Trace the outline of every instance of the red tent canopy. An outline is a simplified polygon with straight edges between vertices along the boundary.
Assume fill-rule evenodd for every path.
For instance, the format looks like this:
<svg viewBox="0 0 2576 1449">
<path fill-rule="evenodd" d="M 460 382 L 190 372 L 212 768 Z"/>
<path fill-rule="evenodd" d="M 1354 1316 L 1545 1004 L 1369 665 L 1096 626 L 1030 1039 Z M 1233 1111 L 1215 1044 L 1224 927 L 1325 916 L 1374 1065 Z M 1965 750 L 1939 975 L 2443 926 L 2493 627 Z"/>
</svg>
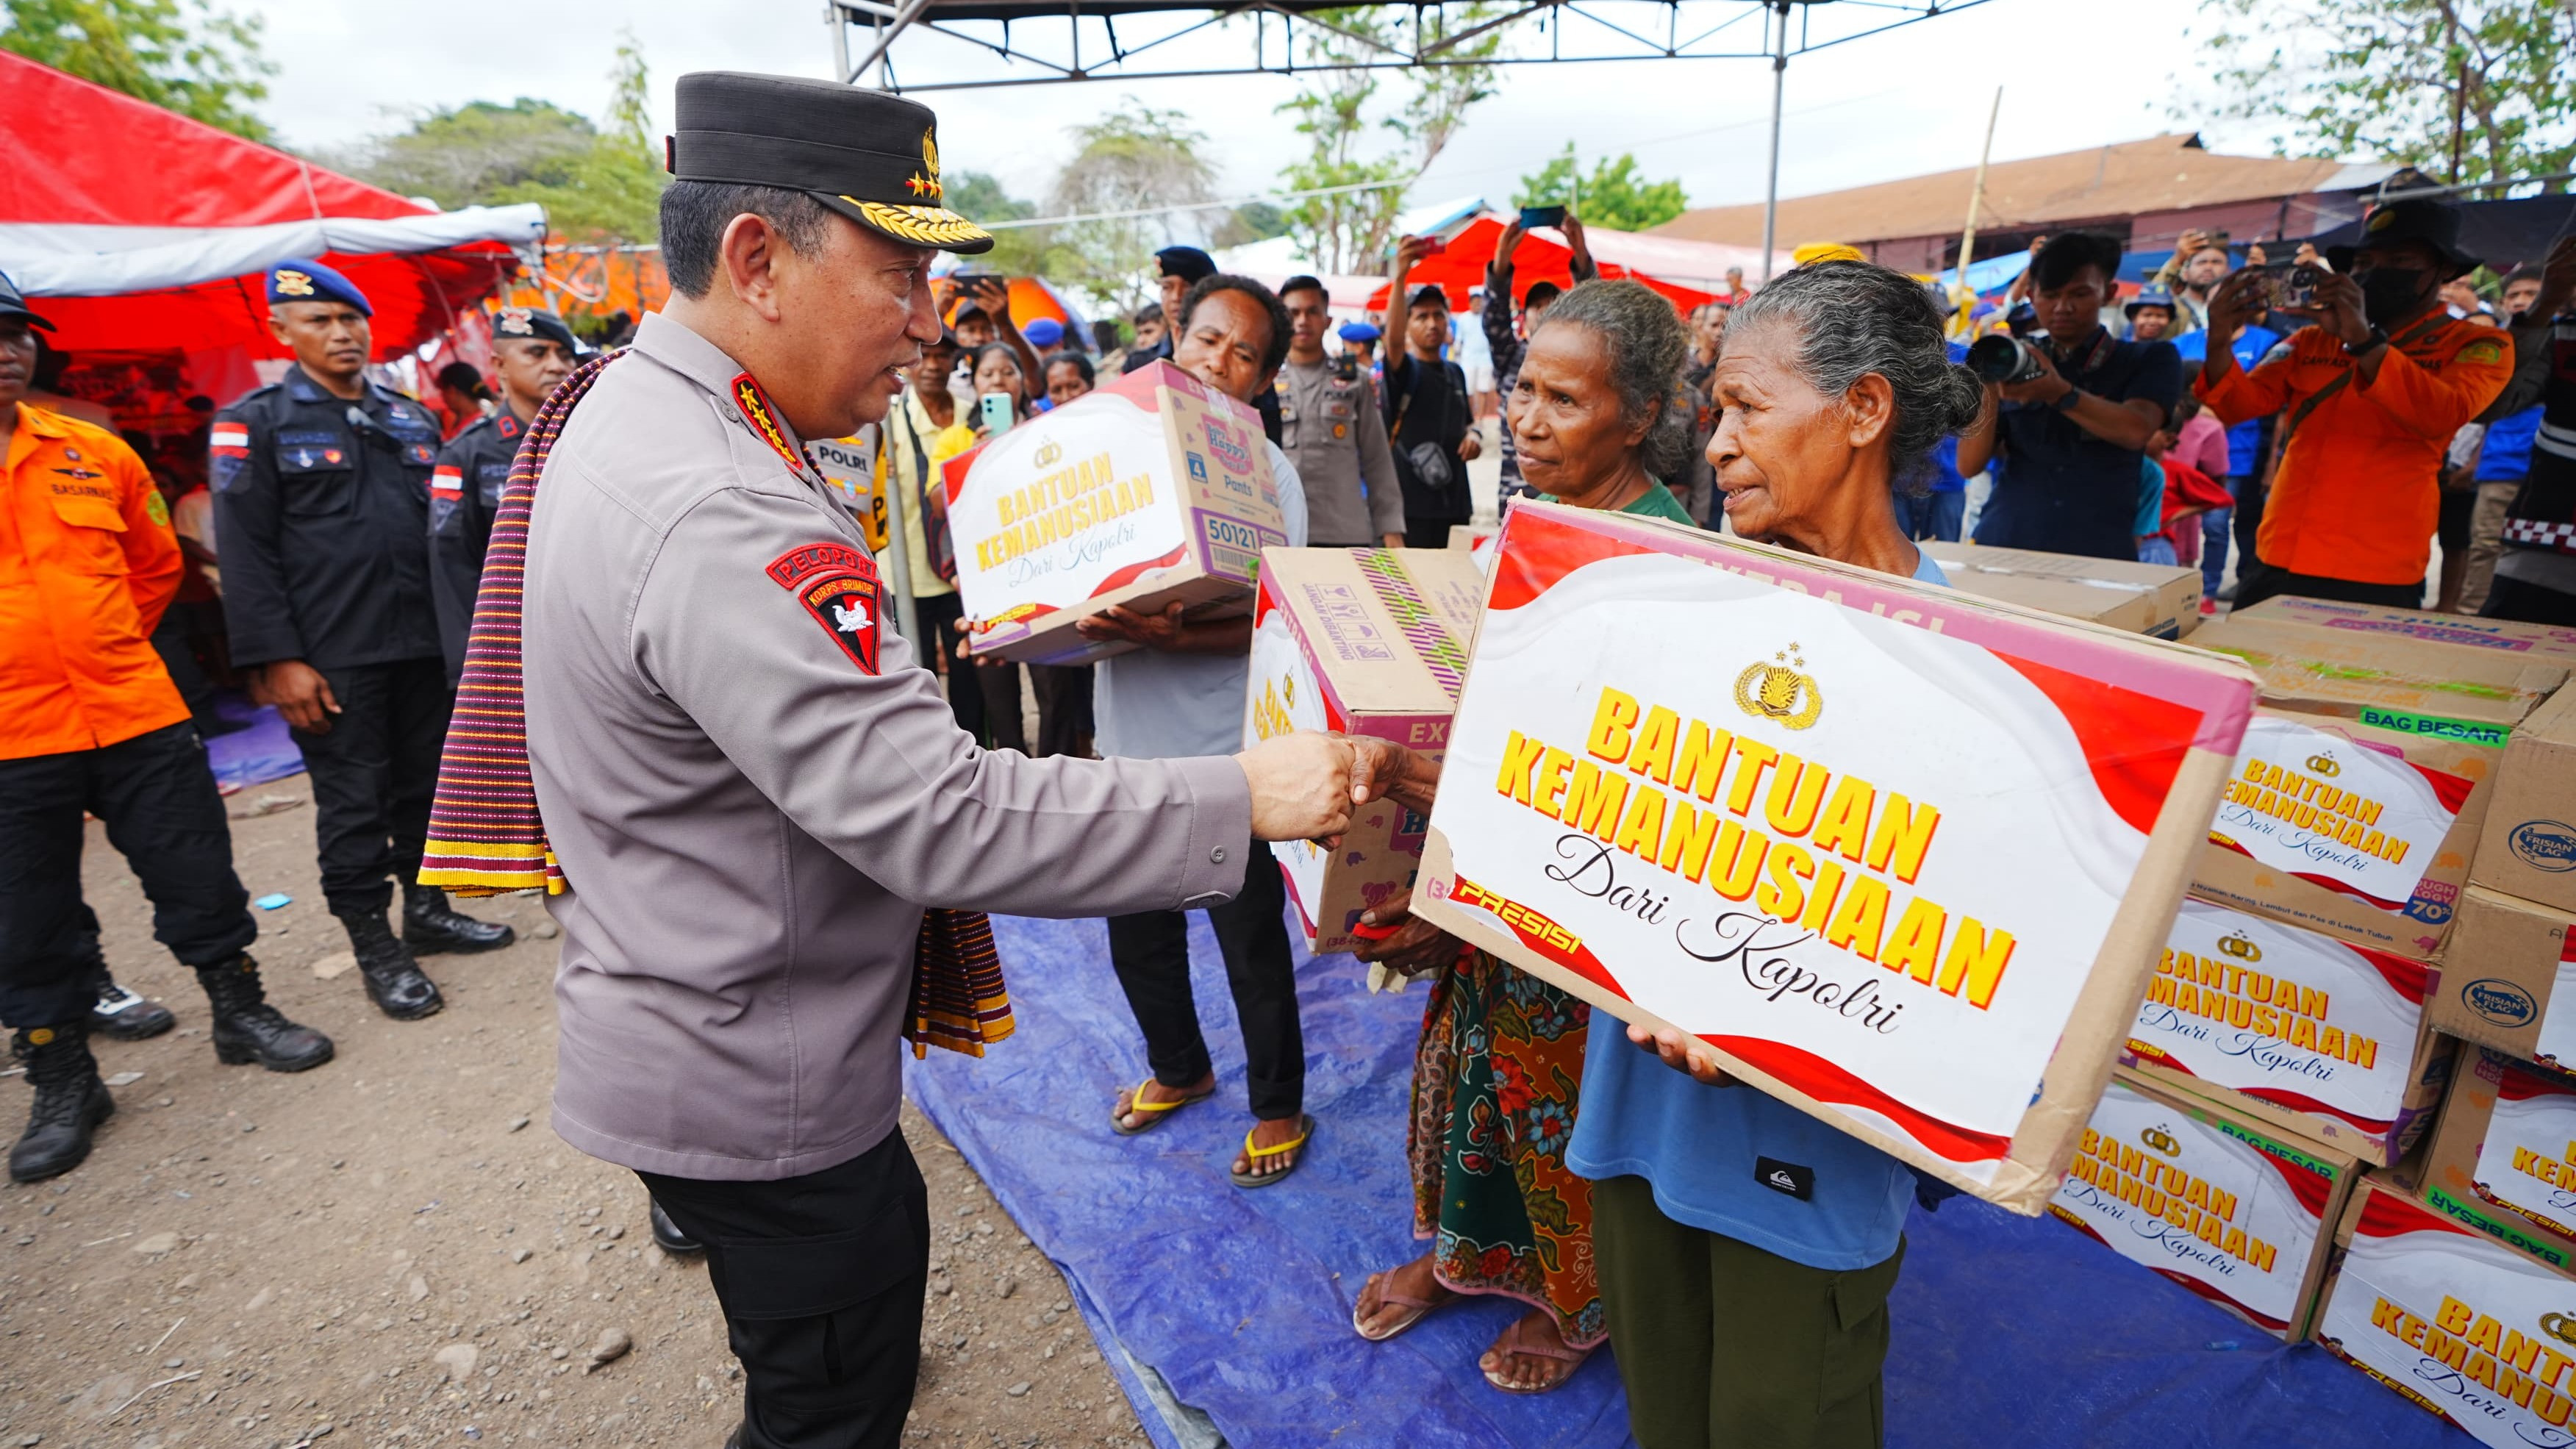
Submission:
<svg viewBox="0 0 2576 1449">
<path fill-rule="evenodd" d="M 1481 286 L 1505 225 L 1493 216 L 1482 216 L 1469 223 L 1448 241 L 1444 251 L 1417 264 L 1409 275 L 1408 287 L 1440 284 L 1454 311 L 1467 307 L 1469 288 Z M 1513 284 L 1516 304 L 1524 299 L 1530 286 L 1545 280 L 1562 288 L 1571 287 L 1571 250 L 1549 230 L 1528 233 L 1515 250 Z M 1715 299 L 1715 294 L 1669 282 L 1613 262 L 1598 259 L 1600 273 L 1605 279 L 1628 278 L 1650 287 L 1685 311 Z M 1388 289 L 1381 284 L 1370 297 L 1369 308 L 1377 312 L 1386 306 Z"/>
<path fill-rule="evenodd" d="M 435 335 L 518 269 L 509 242 L 541 240 L 543 217 L 535 207 L 479 208 L 447 214 L 4 51 L 0 53 L 0 114 L 9 117 L 10 144 L 0 154 L 0 264 L 60 330 L 52 340 L 71 352 L 199 351 L 244 346 L 257 356 L 284 356 L 267 333 L 261 271 L 297 256 L 314 257 L 348 275 L 373 303 L 377 355 L 390 358 Z"/>
</svg>

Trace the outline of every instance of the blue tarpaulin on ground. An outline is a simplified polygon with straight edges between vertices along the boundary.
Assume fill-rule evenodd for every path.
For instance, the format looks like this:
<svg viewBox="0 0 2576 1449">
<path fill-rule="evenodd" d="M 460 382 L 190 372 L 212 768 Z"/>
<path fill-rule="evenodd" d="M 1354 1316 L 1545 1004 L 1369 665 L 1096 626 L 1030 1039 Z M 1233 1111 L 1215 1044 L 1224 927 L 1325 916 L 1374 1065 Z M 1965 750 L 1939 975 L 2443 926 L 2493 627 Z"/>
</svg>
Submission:
<svg viewBox="0 0 2576 1449">
<path fill-rule="evenodd" d="M 211 765 L 220 788 L 227 793 L 303 772 L 305 764 L 285 722 L 273 707 L 256 706 L 237 694 L 226 692 L 216 695 L 215 708 L 218 716 L 245 726 L 206 740 Z"/>
<path fill-rule="evenodd" d="M 1448 1307 L 1390 1344 L 1361 1342 L 1349 1329 L 1350 1306 L 1368 1272 L 1415 1257 L 1404 1156 L 1407 1090 L 1424 989 L 1372 997 L 1349 957 L 1299 958 L 1310 1110 L 1319 1125 L 1308 1159 L 1287 1183 L 1247 1193 L 1226 1178 L 1249 1117 L 1240 1047 L 1213 937 L 1193 918 L 1194 985 L 1221 1081 L 1220 1093 L 1140 1137 L 1116 1137 L 1107 1116 L 1118 1090 L 1144 1076 L 1143 1053 L 1096 921 L 997 920 L 1019 1031 L 980 1062 L 943 1052 L 910 1066 L 907 1089 L 1036 1244 L 1067 1272 L 1083 1311 L 1158 1445 L 1180 1449 L 1211 1443 L 1208 1426 L 1238 1449 L 1374 1445 L 1422 1449 L 1566 1449 L 1627 1444 L 1625 1402 L 1607 1350 L 1554 1395 L 1517 1399 L 1487 1386 L 1474 1359 L 1520 1309 L 1495 1299 Z M 2314 1347 L 2289 1348 L 2052 1219 L 2023 1219 L 1965 1198 L 1911 1224 L 1887 1374 L 1889 1443 L 1899 1449 L 2171 1449 L 2332 1444 L 2341 1449 L 2430 1449 L 2474 1442 Z M 1138 1365 L 1200 1415 L 1167 1424 Z"/>
</svg>

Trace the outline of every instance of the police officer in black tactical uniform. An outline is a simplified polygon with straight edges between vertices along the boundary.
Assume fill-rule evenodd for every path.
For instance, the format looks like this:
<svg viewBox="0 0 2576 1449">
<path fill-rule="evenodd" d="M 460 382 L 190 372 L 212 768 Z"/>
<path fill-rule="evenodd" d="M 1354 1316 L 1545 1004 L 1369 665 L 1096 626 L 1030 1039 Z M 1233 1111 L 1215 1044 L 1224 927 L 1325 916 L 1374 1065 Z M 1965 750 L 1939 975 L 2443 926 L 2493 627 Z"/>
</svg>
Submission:
<svg viewBox="0 0 2576 1449">
<path fill-rule="evenodd" d="M 426 547 L 429 483 L 441 437 L 433 417 L 421 404 L 367 380 L 371 306 L 347 279 L 317 263 L 298 261 L 272 269 L 267 286 L 272 333 L 297 359 L 281 382 L 252 392 L 218 414 L 211 433 L 215 513 L 223 550 L 226 619 L 234 664 L 255 669 L 255 694 L 283 714 L 306 761 L 315 794 L 317 846 L 324 894 L 349 935 L 370 999 L 398 1021 L 428 1016 L 444 1005 L 436 986 L 418 967 L 414 953 L 490 950 L 512 942 L 510 928 L 455 913 L 442 890 L 415 885 L 452 697 L 438 638 Z M 389 875 L 404 882 L 403 936 L 388 928 Z"/>
<path fill-rule="evenodd" d="M 451 688 L 460 679 L 486 548 L 501 494 L 524 432 L 547 397 L 574 368 L 578 346 L 570 329 L 556 314 L 513 305 L 499 309 L 492 322 L 494 375 L 499 385 L 501 408 L 457 433 L 440 449 L 430 483 L 428 526 L 429 574 L 440 643 Z"/>
</svg>

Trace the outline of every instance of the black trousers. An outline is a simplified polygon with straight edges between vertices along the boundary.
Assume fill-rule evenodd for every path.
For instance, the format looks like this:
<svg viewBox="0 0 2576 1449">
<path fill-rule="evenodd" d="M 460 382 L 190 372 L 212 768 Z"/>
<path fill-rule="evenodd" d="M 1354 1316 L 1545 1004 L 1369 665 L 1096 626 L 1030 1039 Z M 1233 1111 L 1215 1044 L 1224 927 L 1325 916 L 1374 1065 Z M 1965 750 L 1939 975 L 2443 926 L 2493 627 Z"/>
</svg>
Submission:
<svg viewBox="0 0 2576 1449">
<path fill-rule="evenodd" d="M 418 875 L 453 697 L 441 657 L 322 670 L 341 709 L 324 733 L 291 732 L 306 762 L 315 798 L 317 850 L 324 895 L 334 913 L 384 912 L 391 899 L 393 877 L 409 885 Z"/>
<path fill-rule="evenodd" d="M 82 897 L 83 812 L 100 817 L 112 845 L 127 859 L 154 908 L 154 934 L 182 963 L 193 967 L 221 962 L 248 947 L 258 935 L 245 890 L 233 869 L 227 816 L 195 726 L 183 721 L 104 748 L 0 761 L 0 1025 L 16 1028 L 59 1024 L 84 1018 L 95 997 L 98 923 Z"/>
<path fill-rule="evenodd" d="M 820 1172 L 774 1181 L 710 1181 L 639 1173 L 648 1191 L 685 1234 L 705 1245 L 710 1281 L 727 1320 L 730 1346 L 745 1368 L 745 1449 L 891 1449 L 899 1443 L 915 1390 L 928 1270 L 929 1225 L 924 1181 L 899 1130 L 858 1158 Z"/>
<path fill-rule="evenodd" d="M 2240 561 L 2238 591 L 2232 607 L 2242 609 L 2274 596 L 2296 596 L 2419 610 L 2424 606 L 2424 583 L 2383 584 L 2288 572 L 2255 559 L 2251 570 Z"/>
<path fill-rule="evenodd" d="M 953 593 L 912 599 L 913 619 L 920 634 L 910 635 L 925 666 L 944 672 L 953 716 L 960 728 L 983 740 L 985 711 L 980 682 L 974 678 L 975 665 L 958 659 L 956 652 L 961 633 L 962 599 Z M 938 664 L 931 664 L 934 653 Z"/>
<path fill-rule="evenodd" d="M 1424 518 L 1407 515 L 1404 546 L 1413 549 L 1443 549 L 1447 547 L 1451 528 L 1471 522 L 1469 517 L 1447 518 Z"/>
<path fill-rule="evenodd" d="M 2576 595 L 2500 575 L 2495 578 L 2482 612 L 2487 617 L 2563 627 L 2576 627 Z"/>
<path fill-rule="evenodd" d="M 1244 889 L 1231 902 L 1209 908 L 1208 914 L 1221 951 L 1246 1048 L 1249 1095 L 1255 1117 L 1265 1120 L 1292 1119 L 1301 1113 L 1305 1066 L 1291 952 L 1283 921 L 1285 886 L 1268 846 L 1256 840 L 1247 846 Z M 1157 1082 L 1174 1089 L 1191 1085 L 1212 1071 L 1190 984 L 1185 911 L 1158 911 L 1110 917 L 1107 922 L 1112 962 L 1146 1042 L 1148 1061 Z"/>
<path fill-rule="evenodd" d="M 1093 706 L 1093 670 L 1090 664 L 1071 665 L 1032 665 L 1029 671 L 1039 710 L 1039 729 L 1034 756 L 1041 757 L 1056 755 L 1088 756 L 1094 731 Z"/>
</svg>

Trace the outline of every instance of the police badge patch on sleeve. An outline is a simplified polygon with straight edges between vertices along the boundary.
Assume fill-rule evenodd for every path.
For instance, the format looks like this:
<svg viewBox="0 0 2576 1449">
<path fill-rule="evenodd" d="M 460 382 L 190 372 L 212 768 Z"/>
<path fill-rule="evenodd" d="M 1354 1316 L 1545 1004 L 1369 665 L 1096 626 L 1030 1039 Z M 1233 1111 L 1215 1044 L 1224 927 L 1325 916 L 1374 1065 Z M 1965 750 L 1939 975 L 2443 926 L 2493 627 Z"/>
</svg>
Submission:
<svg viewBox="0 0 2576 1449">
<path fill-rule="evenodd" d="M 861 551 L 839 543 L 815 543 L 788 551 L 766 567 L 770 577 L 797 596 L 809 612 L 862 671 L 873 676 L 879 672 L 879 627 L 880 585 L 872 561 Z"/>
</svg>

